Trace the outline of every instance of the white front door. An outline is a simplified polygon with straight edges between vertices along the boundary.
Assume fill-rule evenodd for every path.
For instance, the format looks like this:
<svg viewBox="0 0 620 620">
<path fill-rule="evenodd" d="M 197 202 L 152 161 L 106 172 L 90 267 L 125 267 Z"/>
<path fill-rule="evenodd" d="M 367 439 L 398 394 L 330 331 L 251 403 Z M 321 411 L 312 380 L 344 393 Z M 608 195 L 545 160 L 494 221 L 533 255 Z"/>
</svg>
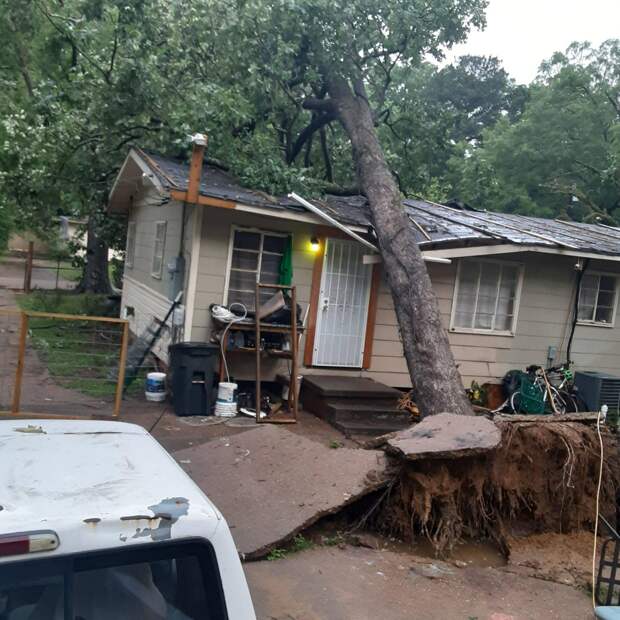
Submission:
<svg viewBox="0 0 620 620">
<path fill-rule="evenodd" d="M 363 255 L 369 252 L 358 242 L 338 239 L 328 239 L 325 246 L 313 356 L 313 365 L 322 366 L 362 368 L 372 272 L 372 265 L 363 264 Z"/>
</svg>

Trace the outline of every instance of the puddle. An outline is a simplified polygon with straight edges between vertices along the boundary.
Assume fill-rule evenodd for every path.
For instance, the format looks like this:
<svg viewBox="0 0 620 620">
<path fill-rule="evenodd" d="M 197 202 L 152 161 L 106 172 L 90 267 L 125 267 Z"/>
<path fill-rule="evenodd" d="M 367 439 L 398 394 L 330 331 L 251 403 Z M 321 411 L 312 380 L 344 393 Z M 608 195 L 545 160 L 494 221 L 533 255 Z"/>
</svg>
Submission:
<svg viewBox="0 0 620 620">
<path fill-rule="evenodd" d="M 479 541 L 467 540 L 455 545 L 455 546 L 447 560 L 466 562 L 469 565 L 480 568 L 491 567 L 501 567 L 507 565 L 507 559 L 495 545 L 487 541 Z M 424 557 L 435 559 L 436 557 L 434 550 L 430 542 L 425 539 L 421 539 L 410 545 L 406 543 L 399 543 L 400 550 L 406 550 L 411 553 Z"/>
</svg>

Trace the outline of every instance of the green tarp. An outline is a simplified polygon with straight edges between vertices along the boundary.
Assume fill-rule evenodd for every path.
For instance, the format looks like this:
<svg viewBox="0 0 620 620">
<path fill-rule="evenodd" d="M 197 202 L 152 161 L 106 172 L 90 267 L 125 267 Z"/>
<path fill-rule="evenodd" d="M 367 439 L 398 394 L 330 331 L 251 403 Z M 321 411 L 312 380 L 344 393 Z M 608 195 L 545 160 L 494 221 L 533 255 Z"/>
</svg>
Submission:
<svg viewBox="0 0 620 620">
<path fill-rule="evenodd" d="M 279 284 L 289 286 L 292 284 L 293 275 L 292 254 L 292 238 L 290 235 L 287 239 L 285 249 L 280 263 L 279 274 Z"/>
</svg>

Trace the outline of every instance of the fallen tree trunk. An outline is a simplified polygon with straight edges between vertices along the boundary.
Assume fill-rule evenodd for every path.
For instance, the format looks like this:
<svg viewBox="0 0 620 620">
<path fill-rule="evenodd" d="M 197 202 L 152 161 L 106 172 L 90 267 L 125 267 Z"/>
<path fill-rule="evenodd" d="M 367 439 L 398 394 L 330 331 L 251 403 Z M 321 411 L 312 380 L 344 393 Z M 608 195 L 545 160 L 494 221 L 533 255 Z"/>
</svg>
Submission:
<svg viewBox="0 0 620 620">
<path fill-rule="evenodd" d="M 596 429 L 585 424 L 565 422 L 540 424 L 503 422 L 498 424 L 503 437 L 499 448 L 484 455 L 452 459 L 447 458 L 416 460 L 401 459 L 402 467 L 398 480 L 373 519 L 374 527 L 384 533 L 408 540 L 424 535 L 431 541 L 439 555 L 447 553 L 463 537 L 490 537 L 506 550 L 506 539 L 514 528 L 522 532 L 565 532 L 593 527 L 595 520 L 595 503 L 599 466 L 599 445 Z M 620 461 L 616 436 L 605 433 L 605 457 L 601 504 L 603 514 L 614 515 L 616 490 L 620 487 Z"/>
<path fill-rule="evenodd" d="M 401 194 L 386 162 L 375 128 L 371 109 L 361 80 L 357 80 L 352 88 L 346 79 L 332 76 L 328 81 L 329 99 L 305 103 L 306 107 L 335 115 L 343 126 L 350 139 L 360 185 L 368 200 L 397 317 L 405 356 L 418 405 L 423 416 L 444 412 L 469 415 L 473 412 L 464 390 L 441 318 L 435 293 L 409 219 L 402 204 Z"/>
</svg>

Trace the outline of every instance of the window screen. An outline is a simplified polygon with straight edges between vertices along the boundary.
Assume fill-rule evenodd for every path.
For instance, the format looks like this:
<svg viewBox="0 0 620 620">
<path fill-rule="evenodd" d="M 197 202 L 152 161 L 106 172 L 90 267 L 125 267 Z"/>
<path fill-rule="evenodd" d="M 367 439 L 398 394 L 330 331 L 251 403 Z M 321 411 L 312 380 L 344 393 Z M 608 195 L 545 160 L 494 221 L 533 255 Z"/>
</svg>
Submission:
<svg viewBox="0 0 620 620">
<path fill-rule="evenodd" d="M 129 222 L 127 229 L 127 238 L 126 249 L 125 266 L 131 268 L 133 267 L 135 254 L 136 234 L 136 222 Z"/>
<path fill-rule="evenodd" d="M 166 222 L 156 222 L 155 227 L 155 237 L 153 251 L 152 271 L 152 275 L 157 278 L 161 278 L 163 269 L 163 265 L 166 234 Z"/>
<path fill-rule="evenodd" d="M 244 304 L 251 312 L 255 309 L 255 288 L 257 280 L 265 284 L 278 284 L 280 265 L 285 249 L 288 236 L 279 234 L 256 231 L 235 230 L 233 237 L 232 257 L 229 278 L 227 302 L 229 305 L 235 302 Z M 261 293 L 261 303 L 273 295 L 273 291 L 265 290 Z"/>
<path fill-rule="evenodd" d="M 612 325 L 614 321 L 614 311 L 616 303 L 616 284 L 617 280 L 615 276 L 599 274 L 584 274 L 582 279 L 578 307 L 578 319 L 579 321 L 605 325 Z"/>
<path fill-rule="evenodd" d="M 520 266 L 488 261 L 463 261 L 460 266 L 455 309 L 452 328 L 461 328 L 494 331 L 512 331 L 514 326 L 516 309 L 516 300 L 520 274 Z"/>
</svg>

